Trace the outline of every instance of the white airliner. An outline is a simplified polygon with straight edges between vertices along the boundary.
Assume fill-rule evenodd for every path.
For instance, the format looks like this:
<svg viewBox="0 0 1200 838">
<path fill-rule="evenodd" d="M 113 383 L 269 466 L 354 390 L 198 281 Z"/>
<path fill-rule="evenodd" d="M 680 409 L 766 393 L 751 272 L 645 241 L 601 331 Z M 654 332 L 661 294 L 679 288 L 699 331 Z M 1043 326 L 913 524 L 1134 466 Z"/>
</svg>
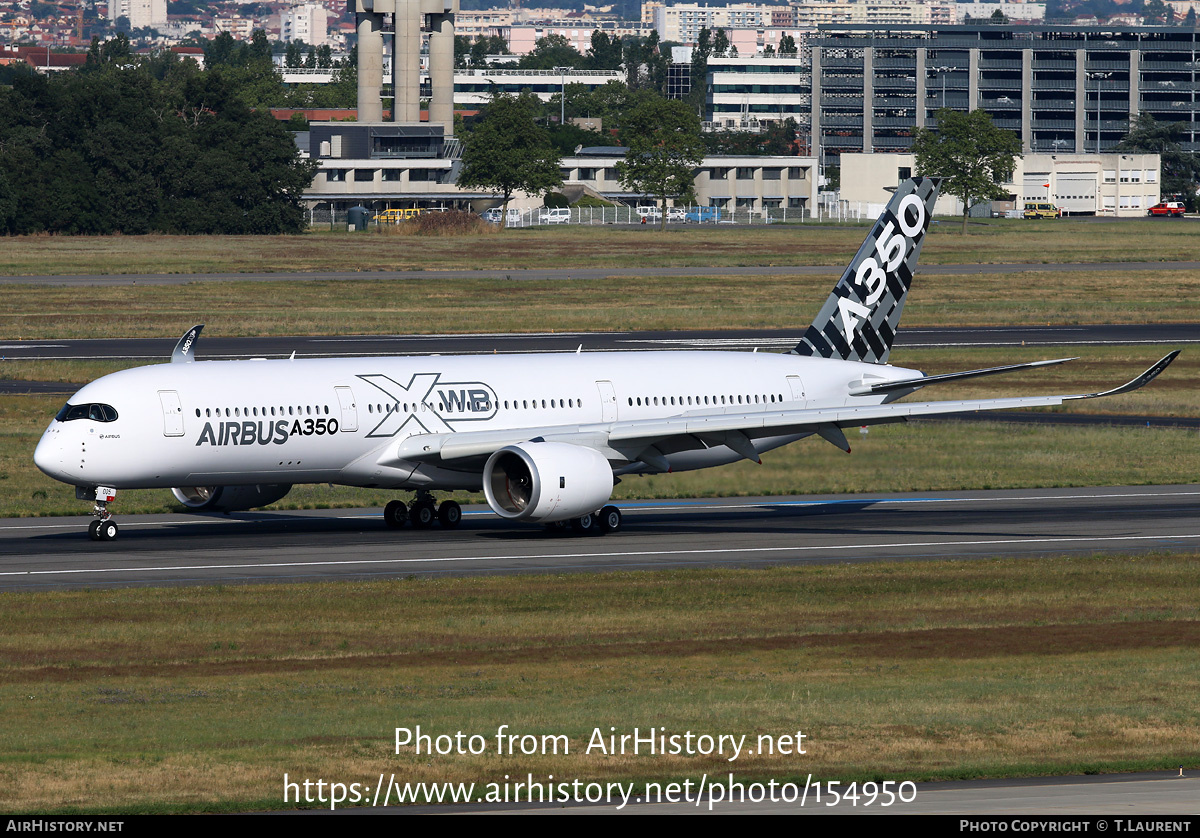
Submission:
<svg viewBox="0 0 1200 838">
<path fill-rule="evenodd" d="M 435 506 L 432 490 L 483 489 L 491 509 L 502 518 L 604 532 L 619 529 L 622 513 L 608 502 L 619 475 L 698 469 L 748 459 L 814 434 L 849 452 L 843 428 L 952 413 L 1041 406 L 1132 391 L 1149 382 L 1174 360 L 1173 352 L 1126 385 L 1102 393 L 958 401 L 897 403 L 898 399 L 930 384 L 1063 362 L 1059 359 L 934 376 L 886 364 L 936 196 L 938 180 L 919 177 L 900 186 L 815 320 L 788 354 L 695 351 L 220 361 L 193 363 L 199 325 L 183 335 L 170 362 L 107 375 L 81 388 L 53 419 L 37 446 L 34 463 L 49 476 L 77 487 L 77 497 L 95 501 L 90 537 L 110 541 L 118 533 L 107 507 L 120 489 L 168 487 L 183 505 L 197 510 L 234 511 L 265 505 L 283 497 L 296 483 L 323 482 L 417 493 L 410 504 L 394 499 L 383 512 L 388 526 L 456 526 L 462 514 L 459 505 L 447 499 Z"/>
</svg>

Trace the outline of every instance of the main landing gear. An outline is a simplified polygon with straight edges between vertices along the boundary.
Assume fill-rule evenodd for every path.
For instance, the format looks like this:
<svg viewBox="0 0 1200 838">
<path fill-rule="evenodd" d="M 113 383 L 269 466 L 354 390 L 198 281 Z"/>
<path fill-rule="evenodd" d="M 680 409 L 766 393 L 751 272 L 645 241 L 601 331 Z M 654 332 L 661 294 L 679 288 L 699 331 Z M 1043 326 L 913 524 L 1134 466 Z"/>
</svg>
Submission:
<svg viewBox="0 0 1200 838">
<path fill-rule="evenodd" d="M 384 509 L 384 521 L 389 528 L 402 528 L 407 521 L 416 529 L 430 529 L 436 520 L 444 529 L 454 529 L 461 521 L 462 515 L 461 506 L 455 501 L 445 500 L 438 504 L 428 491 L 418 491 L 413 502 L 409 504 L 396 500 L 389 502 Z"/>
<path fill-rule="evenodd" d="M 580 517 L 545 525 L 548 530 L 559 531 L 570 529 L 579 534 L 590 535 L 602 535 L 619 531 L 622 524 L 622 514 L 618 508 L 612 505 L 607 505 L 598 512 L 584 515 Z"/>
</svg>

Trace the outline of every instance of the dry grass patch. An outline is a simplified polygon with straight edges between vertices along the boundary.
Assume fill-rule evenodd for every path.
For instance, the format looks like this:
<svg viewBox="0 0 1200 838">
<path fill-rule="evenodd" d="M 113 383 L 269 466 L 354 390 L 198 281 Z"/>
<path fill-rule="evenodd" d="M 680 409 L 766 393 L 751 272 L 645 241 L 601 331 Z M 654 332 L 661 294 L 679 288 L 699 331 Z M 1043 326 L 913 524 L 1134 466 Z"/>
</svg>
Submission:
<svg viewBox="0 0 1200 838">
<path fill-rule="evenodd" d="M 286 271 L 543 268 L 549 265 L 578 265 L 582 267 L 628 267 L 632 254 L 640 265 L 657 267 L 845 264 L 863 241 L 865 226 L 790 224 L 769 226 L 681 225 L 660 233 L 654 228 L 636 229 L 576 225 L 506 230 L 498 236 L 488 232 L 450 238 L 428 237 L 416 248 L 397 248 L 393 237 L 384 233 L 335 233 L 315 231 L 301 236 L 252 237 L 160 236 L 112 237 L 41 236 L 0 238 L 0 273 L 8 275 L 56 275 L 150 273 L 224 273 Z M 1075 219 L 1046 224 L 1001 220 L 972 224 L 970 236 L 959 236 L 955 224 L 934 226 L 921 256 L 929 264 L 1193 260 L 1197 258 L 1194 224 L 1129 219 L 1114 223 Z"/>
<path fill-rule="evenodd" d="M 837 278 L 830 276 L 634 277 L 602 280 L 524 281 L 448 277 L 442 280 L 396 280 L 190 283 L 180 286 L 115 286 L 97 298 L 63 286 L 18 285 L 5 287 L 6 309 L 0 313 L 0 340 L 99 338 L 110 336 L 175 338 L 195 322 L 207 322 L 210 333 L 224 335 L 315 335 L 496 332 L 794 328 L 799 333 L 811 322 Z M 1200 322 L 1200 273 L 1180 271 L 1142 271 L 1125 275 L 1108 272 L 1039 272 L 999 275 L 919 276 L 905 310 L 904 326 L 1068 325 L 1082 323 Z"/>
</svg>

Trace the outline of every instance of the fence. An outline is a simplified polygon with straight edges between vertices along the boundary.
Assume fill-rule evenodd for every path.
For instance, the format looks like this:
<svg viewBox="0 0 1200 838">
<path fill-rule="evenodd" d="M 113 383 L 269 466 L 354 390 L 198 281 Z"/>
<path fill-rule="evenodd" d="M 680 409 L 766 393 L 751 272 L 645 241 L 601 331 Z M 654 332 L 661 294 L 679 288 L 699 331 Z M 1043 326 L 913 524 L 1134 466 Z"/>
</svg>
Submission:
<svg viewBox="0 0 1200 838">
<path fill-rule="evenodd" d="M 730 209 L 709 207 L 668 207 L 667 225 L 716 224 L 761 225 L 788 223 L 856 223 L 876 220 L 885 205 L 843 201 L 827 206 L 819 205 L 811 210 L 807 208 Z M 655 226 L 661 224 L 661 216 L 656 207 L 653 213 L 638 212 L 638 208 L 627 206 L 575 207 L 569 209 L 569 217 L 564 217 L 561 212 L 550 213 L 544 208 L 519 210 L 510 209 L 507 227 L 559 226 L 563 224 L 586 225 L 618 225 Z M 348 211 L 324 208 L 308 210 L 310 227 L 347 230 L 348 226 Z M 387 222 L 375 222 L 373 212 L 367 229 L 389 226 Z"/>
</svg>

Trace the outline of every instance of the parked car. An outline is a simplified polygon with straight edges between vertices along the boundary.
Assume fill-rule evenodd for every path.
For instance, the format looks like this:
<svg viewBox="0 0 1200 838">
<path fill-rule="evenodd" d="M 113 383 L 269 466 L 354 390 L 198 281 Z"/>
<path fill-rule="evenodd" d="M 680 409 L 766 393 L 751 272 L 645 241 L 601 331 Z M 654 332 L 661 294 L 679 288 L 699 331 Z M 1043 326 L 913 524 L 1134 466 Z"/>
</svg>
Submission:
<svg viewBox="0 0 1200 838">
<path fill-rule="evenodd" d="M 1148 216 L 1184 217 L 1185 207 L 1182 202 L 1172 201 L 1167 201 L 1154 205 L 1148 209 Z"/>
<path fill-rule="evenodd" d="M 675 222 L 685 222 L 687 219 L 687 211 L 681 207 L 674 207 L 669 209 L 668 208 L 667 219 L 668 223 Z"/>
<path fill-rule="evenodd" d="M 685 215 L 685 220 L 690 223 L 719 223 L 722 219 L 721 207 L 706 207 L 700 206 L 690 208 Z"/>
<path fill-rule="evenodd" d="M 548 224 L 569 223 L 571 219 L 571 213 L 569 208 L 554 208 L 544 207 L 539 216 L 539 222 L 543 224 Z"/>
<path fill-rule="evenodd" d="M 1023 218 L 1028 219 L 1059 218 L 1062 214 L 1060 209 L 1052 203 L 1044 202 L 1028 202 L 1024 204 L 1024 209 Z"/>
<path fill-rule="evenodd" d="M 662 211 L 657 205 L 642 205 L 637 206 L 635 210 L 640 219 L 647 222 L 652 221 L 660 221 L 662 217 Z"/>
</svg>

